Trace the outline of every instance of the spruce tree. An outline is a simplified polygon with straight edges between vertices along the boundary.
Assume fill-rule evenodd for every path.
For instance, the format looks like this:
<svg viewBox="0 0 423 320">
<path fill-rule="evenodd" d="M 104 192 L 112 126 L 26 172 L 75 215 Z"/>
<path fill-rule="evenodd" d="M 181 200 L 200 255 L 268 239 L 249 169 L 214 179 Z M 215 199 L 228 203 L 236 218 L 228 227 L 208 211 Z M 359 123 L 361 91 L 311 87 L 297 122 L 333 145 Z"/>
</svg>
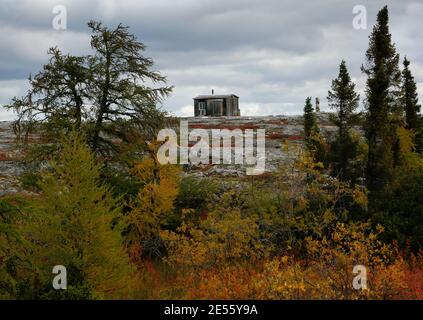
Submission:
<svg viewBox="0 0 423 320">
<path fill-rule="evenodd" d="M 326 157 L 325 150 L 325 144 L 322 136 L 318 127 L 315 113 L 311 101 L 311 97 L 307 97 L 305 103 L 303 119 L 304 123 L 304 138 L 307 149 L 313 157 L 316 162 L 324 162 Z"/>
<path fill-rule="evenodd" d="M 403 64 L 404 68 L 402 72 L 402 102 L 404 107 L 406 120 L 406 127 L 408 130 L 412 130 L 415 135 L 414 143 L 417 152 L 421 153 L 423 150 L 423 131 L 421 118 L 420 111 L 421 107 L 418 102 L 417 87 L 413 76 L 409 68 L 410 62 L 407 58 L 404 58 Z"/>
<path fill-rule="evenodd" d="M 332 115 L 331 118 L 332 122 L 338 127 L 338 134 L 337 138 L 332 144 L 332 157 L 334 161 L 334 173 L 342 179 L 346 179 L 351 180 L 353 177 L 349 163 L 355 156 L 353 142 L 350 135 L 350 131 L 357 121 L 357 115 L 354 111 L 358 108 L 359 96 L 355 91 L 355 85 L 351 80 L 345 61 L 343 59 L 339 68 L 339 74 L 337 78 L 332 81 L 331 90 L 328 91 L 328 101 L 331 108 L 336 110 L 336 114 Z"/>
<path fill-rule="evenodd" d="M 377 22 L 369 38 L 369 47 L 366 53 L 366 64 L 362 66 L 362 71 L 368 76 L 366 87 L 366 106 L 367 110 L 365 130 L 369 148 L 368 157 L 366 182 L 367 186 L 370 191 L 381 191 L 389 182 L 393 173 L 394 161 L 394 148 L 397 143 L 396 138 L 396 128 L 393 121 L 398 113 L 398 103 L 399 87 L 401 76 L 398 65 L 399 63 L 399 56 L 396 52 L 395 46 L 392 42 L 388 24 L 389 21 L 387 5 L 377 14 Z"/>
<path fill-rule="evenodd" d="M 304 123 L 304 134 L 305 140 L 309 140 L 311 136 L 313 131 L 315 130 L 317 126 L 316 122 L 316 118 L 313 107 L 311 101 L 311 97 L 307 97 L 306 100 L 304 108 L 304 117 L 303 115 Z"/>
</svg>

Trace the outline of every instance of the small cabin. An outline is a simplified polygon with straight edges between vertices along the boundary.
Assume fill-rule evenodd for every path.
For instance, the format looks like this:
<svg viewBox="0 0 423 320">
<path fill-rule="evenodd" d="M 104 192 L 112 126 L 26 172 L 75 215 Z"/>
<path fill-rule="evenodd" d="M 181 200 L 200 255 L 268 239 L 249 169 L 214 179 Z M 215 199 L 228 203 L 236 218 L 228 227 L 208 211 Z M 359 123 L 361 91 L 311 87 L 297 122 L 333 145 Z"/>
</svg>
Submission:
<svg viewBox="0 0 423 320">
<path fill-rule="evenodd" d="M 210 95 L 201 95 L 193 98 L 194 102 L 194 114 L 196 117 L 201 116 L 240 116 L 239 102 L 239 98 L 236 94 L 217 95 L 214 94 Z"/>
</svg>

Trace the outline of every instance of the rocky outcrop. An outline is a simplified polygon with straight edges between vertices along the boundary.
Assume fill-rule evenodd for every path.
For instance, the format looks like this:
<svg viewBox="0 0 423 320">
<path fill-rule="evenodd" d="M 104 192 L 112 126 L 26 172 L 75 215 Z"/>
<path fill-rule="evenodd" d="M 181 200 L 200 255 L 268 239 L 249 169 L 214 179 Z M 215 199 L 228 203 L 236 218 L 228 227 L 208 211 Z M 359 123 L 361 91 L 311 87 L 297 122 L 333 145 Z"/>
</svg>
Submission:
<svg viewBox="0 0 423 320">
<path fill-rule="evenodd" d="M 180 118 L 180 120 L 188 121 L 189 129 L 206 129 L 209 133 L 213 129 L 226 129 L 230 130 L 239 129 L 243 132 L 247 129 L 265 129 L 265 143 L 266 149 L 265 154 L 266 172 L 274 171 L 280 163 L 287 159 L 287 153 L 284 147 L 287 142 L 291 145 L 301 145 L 302 141 L 302 133 L 303 125 L 301 116 L 267 116 L 265 117 L 198 117 Z M 20 160 L 21 156 L 15 142 L 15 137 L 13 131 L 11 122 L 0 122 L 0 196 L 9 193 L 21 191 L 18 180 L 18 176 L 22 174 L 23 170 Z M 221 177 L 238 177 L 245 176 L 245 167 L 238 165 L 213 165 L 189 166 L 185 166 L 189 175 L 204 177 L 212 176 Z M 332 131 L 336 129 L 328 122 L 328 113 L 318 113 L 317 116 L 320 127 L 325 131 Z"/>
<path fill-rule="evenodd" d="M 210 138 L 212 135 L 211 129 L 226 129 L 231 130 L 240 129 L 243 133 L 247 129 L 255 130 L 260 129 L 265 129 L 265 168 L 266 172 L 271 172 L 277 169 L 283 163 L 288 160 L 289 154 L 286 149 L 286 146 L 296 147 L 303 143 L 303 139 L 302 135 L 303 129 L 303 123 L 302 116 L 279 116 L 249 117 L 197 117 L 179 118 L 188 122 L 190 131 L 193 129 L 206 129 Z M 245 166 L 219 164 L 221 165 L 202 165 L 194 167 L 190 165 L 188 173 L 199 177 L 208 176 L 235 177 L 245 176 Z M 317 118 L 320 128 L 326 132 L 331 132 L 337 129 L 329 122 L 329 113 L 318 113 Z"/>
<path fill-rule="evenodd" d="M 0 122 L 0 196 L 6 194 L 15 192 L 20 191 L 19 184 L 17 178 L 22 172 L 22 167 L 19 160 L 19 153 L 15 143 L 15 136 L 10 122 Z"/>
</svg>

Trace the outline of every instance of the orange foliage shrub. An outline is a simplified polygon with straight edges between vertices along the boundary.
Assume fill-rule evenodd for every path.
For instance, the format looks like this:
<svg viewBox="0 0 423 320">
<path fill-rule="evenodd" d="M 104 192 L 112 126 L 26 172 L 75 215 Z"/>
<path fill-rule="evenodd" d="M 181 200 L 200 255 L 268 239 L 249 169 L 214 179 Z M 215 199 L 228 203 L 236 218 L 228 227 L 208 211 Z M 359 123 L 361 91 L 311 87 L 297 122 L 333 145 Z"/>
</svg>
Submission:
<svg viewBox="0 0 423 320">
<path fill-rule="evenodd" d="M 420 253 L 416 255 L 411 255 L 410 260 L 407 265 L 404 271 L 404 278 L 405 288 L 401 289 L 397 293 L 393 295 L 393 299 L 421 300 L 423 300 L 423 251 L 420 251 Z"/>
<path fill-rule="evenodd" d="M 255 299 L 254 290 L 254 283 L 252 280 L 257 276 L 257 271 L 250 265 L 246 264 L 242 265 L 226 266 L 222 268 L 203 269 L 197 274 L 190 273 L 187 277 L 182 277 L 178 280 L 186 287 L 185 298 L 190 299 L 204 299 L 202 300 L 217 299 L 223 300 L 230 299 Z"/>
<path fill-rule="evenodd" d="M 329 239 L 313 240 L 307 239 L 307 253 L 305 258 L 300 260 L 293 255 L 250 261 L 242 261 L 238 263 L 218 263 L 214 267 L 198 269 L 192 273 L 186 265 L 180 271 L 175 284 L 183 293 L 183 297 L 189 299 L 422 299 L 423 279 L 422 256 L 412 257 L 410 264 L 402 257 L 394 246 L 384 244 L 377 239 L 379 234 L 383 231 L 380 227 L 375 231 L 370 231 L 367 224 L 360 223 L 348 225 L 338 224 Z M 367 289 L 361 289 L 357 290 L 353 288 L 353 267 L 358 264 L 365 265 L 367 270 Z"/>
</svg>

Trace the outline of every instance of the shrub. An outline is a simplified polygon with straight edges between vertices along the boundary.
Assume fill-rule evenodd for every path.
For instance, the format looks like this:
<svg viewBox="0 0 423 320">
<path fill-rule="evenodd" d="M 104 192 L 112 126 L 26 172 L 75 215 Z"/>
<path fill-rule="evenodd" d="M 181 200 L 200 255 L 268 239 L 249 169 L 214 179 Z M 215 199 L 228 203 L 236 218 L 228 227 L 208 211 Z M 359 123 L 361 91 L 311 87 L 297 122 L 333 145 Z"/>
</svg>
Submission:
<svg viewBox="0 0 423 320">
<path fill-rule="evenodd" d="M 162 256 L 163 247 L 159 232 L 161 228 L 166 226 L 168 217 L 173 213 L 174 206 L 174 202 L 179 191 L 180 171 L 178 167 L 170 165 L 160 165 L 155 158 L 152 156 L 145 158 L 134 166 L 132 172 L 143 184 L 134 200 L 130 201 L 128 205 L 131 209 L 122 219 L 123 229 L 123 233 L 127 249 L 132 260 L 139 265 L 142 265 L 142 258 L 146 256 Z"/>
</svg>

